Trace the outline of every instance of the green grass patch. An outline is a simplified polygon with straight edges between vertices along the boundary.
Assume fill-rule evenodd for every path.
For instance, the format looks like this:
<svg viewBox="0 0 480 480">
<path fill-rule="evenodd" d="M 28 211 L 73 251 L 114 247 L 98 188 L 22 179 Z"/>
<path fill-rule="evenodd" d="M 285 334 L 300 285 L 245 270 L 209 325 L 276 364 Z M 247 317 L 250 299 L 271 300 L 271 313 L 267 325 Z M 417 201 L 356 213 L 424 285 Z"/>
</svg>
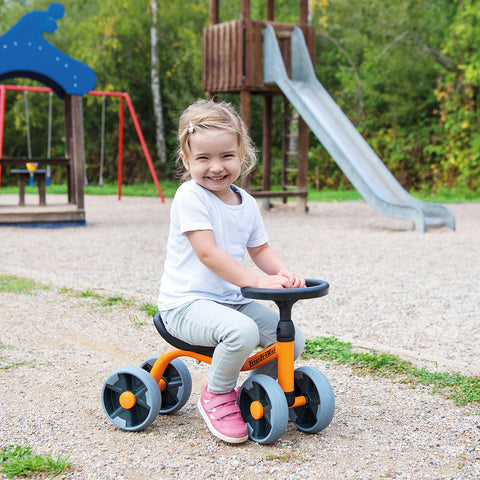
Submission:
<svg viewBox="0 0 480 480">
<path fill-rule="evenodd" d="M 0 292 L 4 293 L 25 294 L 33 294 L 36 290 L 43 289 L 48 289 L 49 287 L 35 281 L 14 275 L 0 275 Z"/>
<path fill-rule="evenodd" d="M 152 197 L 159 197 L 154 183 L 143 183 L 145 184 L 127 185 L 122 185 L 121 192 L 121 196 Z M 118 187 L 116 183 L 106 183 L 101 186 L 86 185 L 83 192 L 87 195 L 118 195 Z M 163 195 L 167 198 L 173 198 L 174 195 L 179 185 L 178 183 L 170 180 L 162 180 L 160 184 Z M 67 184 L 52 184 L 46 187 L 47 194 L 52 194 L 67 195 Z M 2 186 L 1 193 L 8 194 L 18 194 L 18 186 Z M 38 188 L 35 186 L 26 186 L 24 191 L 28 194 L 38 194 Z"/>
<path fill-rule="evenodd" d="M 77 291 L 75 295 L 81 298 L 91 298 L 97 300 L 101 300 L 103 297 L 99 294 L 89 289 L 82 291 L 78 292 Z"/>
<path fill-rule="evenodd" d="M 413 385 L 418 384 L 431 386 L 434 393 L 441 393 L 454 400 L 457 405 L 463 405 L 469 403 L 480 403 L 480 378 L 442 372 L 430 372 L 424 368 L 419 369 L 409 362 L 389 353 L 380 353 L 375 351 L 365 352 L 354 352 L 350 343 L 342 342 L 334 337 L 318 337 L 312 340 L 307 340 L 302 358 L 317 358 L 328 361 L 349 365 L 357 371 L 393 378 L 400 377 L 400 381 L 408 382 Z"/>
<path fill-rule="evenodd" d="M 470 190 L 464 187 L 455 187 L 450 189 L 444 188 L 433 189 L 428 186 L 425 186 L 417 191 L 410 191 L 412 195 L 421 200 L 437 203 L 455 203 L 480 202 L 480 190 Z M 338 189 L 325 189 L 319 190 L 309 187 L 308 200 L 312 202 L 332 202 L 357 201 L 363 199 L 355 189 L 345 190 L 344 188 Z M 122 185 L 122 196 L 153 197 L 157 197 L 158 193 L 153 182 L 133 185 Z M 107 183 L 100 186 L 87 185 L 84 190 L 86 195 L 118 195 L 118 188 L 116 183 Z M 160 184 L 164 198 L 173 198 L 179 184 L 171 180 L 161 180 Z M 47 187 L 47 194 L 67 194 L 67 188 L 66 184 L 52 184 Z M 18 186 L 3 186 L 1 191 L 3 193 L 18 194 Z M 39 193 L 37 187 L 26 186 L 26 193 L 33 194 Z M 280 190 L 280 186 L 273 186 L 271 190 Z M 292 197 L 289 201 L 296 201 Z"/>
<path fill-rule="evenodd" d="M 102 300 L 102 305 L 108 307 L 118 305 L 131 306 L 135 305 L 133 300 L 125 299 L 124 297 L 120 296 L 111 296 Z"/>
<path fill-rule="evenodd" d="M 157 305 L 148 302 L 144 302 L 140 307 L 140 310 L 144 311 L 148 316 L 152 317 L 157 313 L 158 309 Z"/>
<path fill-rule="evenodd" d="M 2 355 L 2 350 L 18 350 L 11 345 L 5 344 L 0 341 L 0 370 L 7 370 L 11 369 L 16 368 L 23 365 L 29 365 L 33 367 L 35 362 L 33 361 L 22 360 L 24 361 L 16 361 L 12 362 L 5 358 L 3 354 Z"/>
<path fill-rule="evenodd" d="M 0 471 L 9 478 L 14 478 L 22 476 L 30 476 L 42 473 L 46 473 L 52 476 L 57 476 L 63 473 L 73 465 L 67 458 L 59 456 L 55 458 L 51 455 L 35 455 L 29 446 L 17 446 L 11 445 L 7 447 L 0 449 Z"/>
</svg>

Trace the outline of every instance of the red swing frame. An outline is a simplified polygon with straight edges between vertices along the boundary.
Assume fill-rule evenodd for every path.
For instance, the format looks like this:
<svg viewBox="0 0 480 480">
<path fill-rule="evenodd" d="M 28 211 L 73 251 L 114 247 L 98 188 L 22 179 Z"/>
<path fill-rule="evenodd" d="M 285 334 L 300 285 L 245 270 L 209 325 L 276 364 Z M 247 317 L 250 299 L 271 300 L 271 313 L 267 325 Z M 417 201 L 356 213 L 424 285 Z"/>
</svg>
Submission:
<svg viewBox="0 0 480 480">
<path fill-rule="evenodd" d="M 130 95 L 126 92 L 112 92 L 92 90 L 86 95 L 112 97 L 120 98 L 119 113 L 119 124 L 118 131 L 119 135 L 118 150 L 118 169 L 117 173 L 118 189 L 118 199 L 121 199 L 123 164 L 123 142 L 124 120 L 124 103 L 126 102 L 149 168 L 157 191 L 162 203 L 165 202 L 162 190 L 159 183 L 148 148 L 145 141 Z M 5 111 L 6 91 L 27 91 L 45 93 L 53 92 L 53 90 L 47 87 L 38 87 L 0 84 L 0 159 L 3 155 L 3 147 L 4 125 Z M 1 185 L 2 166 L 0 164 L 0 189 Z"/>
</svg>

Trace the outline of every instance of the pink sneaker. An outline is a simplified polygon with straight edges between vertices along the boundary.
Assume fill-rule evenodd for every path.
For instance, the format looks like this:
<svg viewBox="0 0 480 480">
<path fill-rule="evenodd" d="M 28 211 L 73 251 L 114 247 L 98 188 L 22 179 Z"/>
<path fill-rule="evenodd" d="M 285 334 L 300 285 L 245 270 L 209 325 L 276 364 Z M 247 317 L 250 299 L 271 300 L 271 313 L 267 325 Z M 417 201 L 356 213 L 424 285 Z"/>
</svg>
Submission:
<svg viewBox="0 0 480 480">
<path fill-rule="evenodd" d="M 233 443 L 244 443 L 248 438 L 248 432 L 247 427 L 242 418 L 237 402 L 238 395 L 235 390 L 225 394 L 214 394 L 207 391 L 207 386 L 199 399 L 198 406 L 199 410 L 209 429 L 215 436 L 226 442 Z"/>
</svg>

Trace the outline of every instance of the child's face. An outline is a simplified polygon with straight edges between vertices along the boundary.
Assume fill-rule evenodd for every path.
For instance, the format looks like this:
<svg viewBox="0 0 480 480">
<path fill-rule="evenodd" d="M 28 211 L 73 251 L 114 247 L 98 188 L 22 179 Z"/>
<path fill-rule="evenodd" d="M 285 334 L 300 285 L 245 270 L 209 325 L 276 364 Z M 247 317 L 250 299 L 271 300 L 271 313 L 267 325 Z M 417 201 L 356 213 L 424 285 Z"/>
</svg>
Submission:
<svg viewBox="0 0 480 480">
<path fill-rule="evenodd" d="M 191 134 L 189 140 L 191 153 L 187 159 L 182 151 L 181 156 L 184 165 L 195 182 L 213 193 L 223 201 L 228 202 L 232 195 L 235 195 L 230 188 L 230 185 L 238 179 L 241 173 L 242 160 L 239 155 L 239 150 L 237 136 L 233 133 L 229 131 L 221 129 L 207 129 L 203 130 L 198 130 Z"/>
</svg>

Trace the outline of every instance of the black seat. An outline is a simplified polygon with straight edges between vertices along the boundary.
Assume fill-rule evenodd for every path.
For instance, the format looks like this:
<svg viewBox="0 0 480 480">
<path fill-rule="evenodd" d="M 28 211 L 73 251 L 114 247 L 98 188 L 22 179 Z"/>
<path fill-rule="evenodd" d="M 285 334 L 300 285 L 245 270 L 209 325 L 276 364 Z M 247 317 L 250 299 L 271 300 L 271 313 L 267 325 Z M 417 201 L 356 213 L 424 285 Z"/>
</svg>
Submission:
<svg viewBox="0 0 480 480">
<path fill-rule="evenodd" d="M 156 328 L 160 335 L 171 345 L 179 349 L 193 352 L 210 357 L 214 354 L 215 347 L 193 345 L 183 341 L 171 335 L 166 329 L 159 311 L 153 316 L 153 321 Z"/>
</svg>

